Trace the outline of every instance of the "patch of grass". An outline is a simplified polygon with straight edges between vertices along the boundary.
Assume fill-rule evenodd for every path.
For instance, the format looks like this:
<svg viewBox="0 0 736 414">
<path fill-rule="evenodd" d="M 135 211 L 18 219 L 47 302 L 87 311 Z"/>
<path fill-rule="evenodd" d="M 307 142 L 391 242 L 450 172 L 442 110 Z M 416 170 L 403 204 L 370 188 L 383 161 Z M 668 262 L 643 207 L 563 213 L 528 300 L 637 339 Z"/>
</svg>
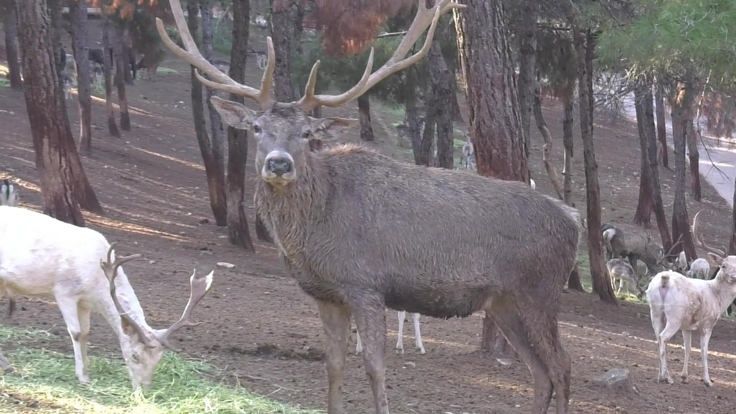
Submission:
<svg viewBox="0 0 736 414">
<path fill-rule="evenodd" d="M 0 87 L 10 87 L 10 83 L 9 79 L 4 78 L 0 78 Z"/>
<path fill-rule="evenodd" d="M 156 73 L 159 75 L 173 75 L 178 74 L 180 73 L 176 70 L 170 68 L 162 67 L 158 67 Z"/>
<path fill-rule="evenodd" d="M 315 412 L 281 404 L 250 392 L 243 388 L 214 381 L 215 368 L 203 362 L 186 360 L 173 353 L 167 353 L 157 368 L 153 387 L 149 390 L 132 392 L 129 377 L 122 361 L 99 357 L 90 357 L 90 371 L 93 381 L 89 386 L 80 386 L 75 375 L 73 355 L 35 348 L 33 342 L 49 334 L 37 331 L 0 327 L 0 342 L 4 345 L 12 344 L 16 349 L 6 354 L 16 371 L 0 378 L 0 412 L 12 402 L 14 412 L 23 412 L 22 408 L 34 409 L 34 412 L 156 414 L 213 413 L 219 414 L 232 413 L 259 414 L 273 413 L 290 414 L 317 414 Z"/>
</svg>

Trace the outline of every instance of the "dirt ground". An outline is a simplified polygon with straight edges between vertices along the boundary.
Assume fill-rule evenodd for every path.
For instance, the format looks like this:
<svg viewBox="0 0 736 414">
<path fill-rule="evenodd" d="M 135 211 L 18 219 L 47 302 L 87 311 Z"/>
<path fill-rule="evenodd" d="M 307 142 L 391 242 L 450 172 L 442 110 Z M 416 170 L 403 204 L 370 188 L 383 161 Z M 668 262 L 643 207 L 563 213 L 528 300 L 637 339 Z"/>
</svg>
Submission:
<svg viewBox="0 0 736 414">
<path fill-rule="evenodd" d="M 180 73 L 159 77 L 156 83 L 141 79 L 128 92 L 133 130 L 119 139 L 107 135 L 103 101 L 94 101 L 93 154 L 82 161 L 107 214 L 103 217 L 86 214 L 90 225 L 118 243 L 121 254 L 142 253 L 146 259 L 125 266 L 151 325 L 161 327 L 177 319 L 187 300 L 187 279 L 193 270 L 209 273 L 218 261 L 235 264 L 233 270 L 216 269 L 214 287 L 194 316 L 204 324 L 180 333 L 175 340 L 189 357 L 203 359 L 222 369 L 220 376 L 274 399 L 307 407 L 325 409 L 327 379 L 321 358 L 322 332 L 315 305 L 285 273 L 274 247 L 257 242 L 255 256 L 229 245 L 224 231 L 213 224 L 208 202 L 204 172 L 192 126 L 187 66 L 170 57 L 163 65 Z M 624 303 L 618 307 L 602 304 L 592 294 L 564 294 L 560 324 L 566 348 L 573 358 L 572 413 L 732 413 L 736 404 L 736 323 L 720 321 L 710 342 L 710 373 L 717 386 L 707 389 L 701 382 L 701 360 L 693 354 L 690 384 L 656 384 L 655 344 L 646 306 Z M 421 319 L 426 356 L 412 350 L 413 332 L 407 323 L 405 356 L 388 352 L 387 383 L 390 406 L 394 413 L 529 413 L 533 395 L 532 380 L 526 366 L 518 360 L 506 367 L 478 351 L 481 317 L 476 315 L 463 320 Z M 605 221 L 629 228 L 638 193 L 639 148 L 634 126 L 622 120 L 615 125 L 596 125 L 596 141 Z M 0 172 L 21 182 L 23 206 L 37 208 L 41 201 L 23 93 L 0 87 Z M 1 323 L 45 329 L 57 334 L 47 345 L 72 353 L 61 315 L 53 304 L 23 298 L 14 317 Z M 704 182 L 704 202 L 689 202 L 690 213 L 705 208 L 703 232 L 710 241 L 726 244 L 730 219 L 729 206 Z M 362 359 L 350 352 L 346 369 L 345 396 L 347 412 L 373 413 L 371 392 L 362 367 Z M 391 125 L 399 119 L 393 110 L 382 111 L 377 102 L 374 108 L 375 147 L 386 153 L 405 158 L 406 148 Z M 604 390 L 592 380 L 610 368 L 629 368 L 639 394 Z M 116 339 L 100 317 L 94 316 L 91 354 L 119 355 Z M 561 167 L 561 111 L 551 100 L 545 114 L 555 139 L 555 162 Z M 539 191 L 550 191 L 541 163 L 541 140 L 533 130 L 532 166 Z M 576 204 L 584 213 L 582 151 L 577 151 L 574 169 Z M 674 172 L 661 169 L 667 212 L 671 213 Z M 253 141 L 248 163 L 246 206 L 252 224 Z M 669 346 L 673 375 L 681 368 L 682 346 Z M 396 314 L 389 310 L 389 347 L 396 341 Z M 261 74 L 250 59 L 249 83 L 256 85 Z M 76 103 L 67 101 L 76 132 Z M 350 132 L 344 140 L 357 140 L 357 130 Z M 339 113 L 356 116 L 352 108 Z"/>
</svg>

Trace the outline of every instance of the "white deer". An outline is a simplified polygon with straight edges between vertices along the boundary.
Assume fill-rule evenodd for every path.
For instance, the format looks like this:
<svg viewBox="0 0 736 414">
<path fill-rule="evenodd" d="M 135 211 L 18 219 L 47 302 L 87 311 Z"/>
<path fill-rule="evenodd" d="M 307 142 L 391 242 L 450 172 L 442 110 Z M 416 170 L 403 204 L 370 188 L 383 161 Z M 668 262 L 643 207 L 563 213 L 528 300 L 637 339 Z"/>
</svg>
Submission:
<svg viewBox="0 0 736 414">
<path fill-rule="evenodd" d="M 188 303 L 180 319 L 168 329 L 159 330 L 149 327 L 137 297 L 120 265 L 141 256 L 115 257 L 114 248 L 99 232 L 65 223 L 40 213 L 16 207 L 0 206 L 0 295 L 5 295 L 12 299 L 18 295 L 43 297 L 55 300 L 62 314 L 73 343 L 77 377 L 80 383 L 89 383 L 87 348 L 91 310 L 100 313 L 114 330 L 118 338 L 134 389 L 151 385 L 154 371 L 162 356 L 164 347 L 175 350 L 169 340 L 170 335 L 182 327 L 195 325 L 190 320 L 191 312 L 211 287 L 213 272 L 198 280 L 193 273 L 190 279 L 191 291 Z M 0 352 L 0 367 L 7 371 L 13 369 Z"/>
</svg>

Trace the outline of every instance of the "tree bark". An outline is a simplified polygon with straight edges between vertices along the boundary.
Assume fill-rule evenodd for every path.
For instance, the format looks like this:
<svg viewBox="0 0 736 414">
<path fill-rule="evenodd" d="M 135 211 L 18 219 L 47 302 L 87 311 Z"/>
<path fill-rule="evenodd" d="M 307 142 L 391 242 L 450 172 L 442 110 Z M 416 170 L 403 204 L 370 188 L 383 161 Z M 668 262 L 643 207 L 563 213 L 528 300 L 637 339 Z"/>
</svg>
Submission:
<svg viewBox="0 0 736 414">
<path fill-rule="evenodd" d="M 416 90 L 408 90 L 405 102 L 405 111 L 404 124 L 406 127 L 406 132 L 411 143 L 415 162 L 416 165 L 427 165 L 429 160 L 425 161 L 422 157 L 422 145 L 423 133 L 419 114 L 419 110 L 417 107 L 417 98 Z"/>
<path fill-rule="evenodd" d="M 453 101 L 455 93 L 455 80 L 453 72 L 449 69 L 441 50 L 441 44 L 449 35 L 448 30 L 444 29 L 441 33 L 438 33 L 432 43 L 427 59 L 427 64 L 429 71 L 429 79 L 431 86 L 429 93 L 431 102 L 428 106 L 425 124 L 423 142 L 428 138 L 431 145 L 436 133 L 436 158 L 432 153 L 430 144 L 430 158 L 435 160 L 433 166 L 449 169 L 454 167 L 453 153 L 454 147 L 453 126 L 452 122 L 453 114 Z"/>
<path fill-rule="evenodd" d="M 465 92 L 469 109 L 468 127 L 476 156 L 477 170 L 480 175 L 507 180 L 516 180 L 528 183 L 530 176 L 524 135 L 521 129 L 521 120 L 519 112 L 519 104 L 514 76 L 515 68 L 511 58 L 503 3 L 480 0 L 462 0 L 473 13 L 457 13 L 455 23 L 461 67 L 466 83 Z M 493 333 L 498 329 L 488 317 L 484 322 L 482 346 L 492 343 Z M 498 344 L 497 351 L 501 351 L 504 347 Z"/>
<path fill-rule="evenodd" d="M 109 52 L 111 48 L 110 35 L 110 22 L 105 13 L 102 13 L 102 39 L 103 61 L 103 69 L 105 89 L 105 99 L 108 128 L 110 135 L 117 137 L 121 136 L 117 124 L 114 111 L 112 92 L 112 63 Z"/>
<path fill-rule="evenodd" d="M 536 87 L 534 93 L 533 109 L 534 117 L 536 121 L 536 125 L 542 136 L 544 141 L 543 150 L 543 162 L 551 183 L 559 199 L 564 200 L 564 191 L 562 183 L 557 172 L 551 160 L 551 156 L 553 144 L 552 137 L 543 115 L 542 108 L 542 102 L 541 91 L 539 87 Z"/>
<path fill-rule="evenodd" d="M 648 90 L 651 90 L 651 85 L 641 80 L 636 86 L 634 91 L 635 97 L 635 106 L 640 146 L 640 184 L 637 208 L 633 220 L 634 224 L 648 228 L 651 224 L 651 215 L 654 202 L 653 197 L 653 191 L 651 183 L 651 174 L 648 153 L 648 147 L 646 118 L 644 104 L 645 96 Z"/>
<path fill-rule="evenodd" d="M 122 48 L 123 56 L 123 66 L 124 80 L 127 85 L 134 86 L 134 80 L 132 74 L 132 67 L 130 62 L 130 57 L 132 53 L 132 48 L 130 36 L 128 28 L 124 26 L 122 35 L 123 35 L 121 44 Z"/>
<path fill-rule="evenodd" d="M 593 116 L 594 108 L 593 85 L 593 60 L 595 44 L 590 28 L 582 32 L 575 26 L 573 32 L 575 44 L 577 50 L 581 137 L 583 142 L 583 152 L 585 168 L 586 186 L 588 234 L 588 247 L 590 266 L 590 271 L 593 284 L 593 292 L 598 294 L 601 300 L 614 304 L 619 303 L 613 291 L 608 273 L 603 269 L 603 259 L 601 233 L 597 230 L 601 228 L 601 213 L 600 190 L 598 176 L 598 167 L 595 155 L 593 136 Z"/>
<path fill-rule="evenodd" d="M 666 113 L 664 103 L 664 98 L 661 84 L 657 83 L 655 87 L 656 115 L 656 125 L 657 137 L 659 144 L 659 150 L 658 155 L 661 160 L 662 166 L 669 169 L 668 156 L 668 148 L 666 138 L 667 135 L 666 130 Z"/>
<path fill-rule="evenodd" d="M 514 74 L 515 68 L 508 43 L 504 7 L 500 2 L 489 2 L 478 0 L 466 0 L 461 3 L 468 5 L 472 13 L 457 13 L 456 28 L 458 32 L 458 46 L 462 71 L 466 81 L 466 93 L 469 109 L 468 125 L 476 156 L 478 174 L 501 179 L 529 182 L 529 170 L 524 143 L 524 136 L 521 132 L 519 107 Z"/>
<path fill-rule="evenodd" d="M 89 155 L 92 151 L 92 146 L 91 137 L 92 133 L 91 124 L 92 116 L 91 93 L 91 79 L 88 52 L 87 5 L 83 0 L 69 2 L 69 14 L 71 18 L 73 51 L 76 64 L 77 76 L 78 103 L 80 118 L 80 128 L 79 153 Z"/>
<path fill-rule="evenodd" d="M 47 0 L 48 16 L 51 24 L 50 28 L 51 44 L 53 52 L 53 58 L 54 68 L 56 72 L 59 88 L 56 88 L 56 92 L 59 93 L 64 112 L 64 116 L 68 118 L 64 93 L 64 81 L 61 73 L 65 70 L 65 66 L 60 57 L 65 54 L 62 43 L 63 34 L 62 25 L 63 18 L 61 12 L 61 5 L 60 0 Z"/>
<path fill-rule="evenodd" d="M 574 155 L 574 142 L 573 137 L 574 115 L 574 84 L 565 90 L 562 100 L 564 113 L 563 118 L 563 144 L 564 148 L 563 189 L 564 193 L 563 198 L 566 204 L 572 206 L 574 205 L 572 198 L 572 177 L 573 175 L 572 166 Z"/>
<path fill-rule="evenodd" d="M 206 174 L 210 203 L 216 223 L 222 225 L 227 225 L 227 209 L 225 191 L 224 166 L 217 163 L 214 158 L 211 143 L 207 132 L 204 109 L 202 86 L 195 74 L 195 67 L 191 65 L 191 91 L 192 109 L 195 131 Z M 198 18 L 199 6 L 197 1 L 191 0 L 187 2 L 187 21 L 190 32 L 199 46 L 198 33 L 199 29 Z"/>
<path fill-rule="evenodd" d="M 643 106 L 644 124 L 647 142 L 647 154 L 648 158 L 654 211 L 663 246 L 666 252 L 672 247 L 672 243 L 662 199 L 659 175 L 657 147 L 658 143 L 658 131 L 655 131 L 655 121 L 653 95 L 651 89 L 648 89 L 644 95 Z"/>
<path fill-rule="evenodd" d="M 692 87 L 689 82 L 682 82 L 677 85 L 671 104 L 672 110 L 671 115 L 672 119 L 676 177 L 676 185 L 672 224 L 672 236 L 674 240 L 682 240 L 682 244 L 677 245 L 673 252 L 678 253 L 684 250 L 686 254 L 688 261 L 695 260 L 697 256 L 691 233 L 685 198 L 686 188 L 686 161 L 685 152 L 688 128 L 687 123 L 691 118 L 693 95 Z"/>
<path fill-rule="evenodd" d="M 540 7 L 539 0 L 524 0 L 521 7 L 521 18 L 519 22 L 520 31 L 519 35 L 519 103 L 522 132 L 524 137 L 524 145 L 526 157 L 528 158 L 530 145 L 530 125 L 533 106 L 538 92 L 536 74 L 537 30 L 537 21 Z M 559 180 L 550 175 L 553 185 L 559 184 Z M 555 189 L 561 197 L 561 189 L 556 186 Z M 540 118 L 537 118 L 537 126 L 539 127 Z M 548 174 L 551 169 L 547 169 Z"/>
<path fill-rule="evenodd" d="M 697 201 L 701 201 L 702 196 L 699 169 L 699 161 L 698 138 L 693 123 L 698 121 L 692 118 L 686 120 L 686 126 L 687 130 L 686 134 L 687 140 L 687 148 L 690 167 L 691 179 L 691 197 Z"/>
<path fill-rule="evenodd" d="M 370 106 L 370 99 L 368 94 L 364 94 L 357 99 L 358 103 L 359 114 L 360 130 L 360 134 L 361 140 L 366 141 L 373 141 L 375 139 L 371 123 Z"/>
<path fill-rule="evenodd" d="M 71 136 L 71 128 L 62 105 L 62 100 L 54 60 L 56 56 L 50 42 L 52 29 L 49 25 L 50 21 L 45 9 L 43 0 L 24 0 L 17 3 L 17 12 L 23 71 L 25 78 L 24 92 L 34 146 L 36 167 L 39 172 L 45 212 L 51 216 L 66 222 L 83 226 L 84 220 L 75 196 L 75 188 L 81 185 L 79 181 L 87 178 L 76 175 L 72 162 L 78 161 L 78 155 Z"/>
<path fill-rule="evenodd" d="M 287 102 L 295 100 L 299 97 L 298 92 L 292 82 L 291 76 L 292 52 L 298 42 L 298 27 L 297 23 L 299 11 L 297 1 L 291 0 L 270 0 L 271 8 L 271 28 L 275 54 L 274 90 L 276 99 L 281 102 Z"/>
<path fill-rule="evenodd" d="M 244 206 L 245 180 L 245 168 L 248 150 L 248 140 L 247 131 L 228 127 L 227 204 L 227 217 L 230 243 L 243 247 L 248 251 L 256 252 L 250 235 Z M 245 73 L 249 32 L 249 17 L 250 11 L 249 0 L 233 0 L 233 44 L 231 56 L 229 75 L 234 81 L 245 84 Z M 229 99 L 235 102 L 244 103 L 243 97 L 231 94 Z"/>
<path fill-rule="evenodd" d="M 16 10 L 16 0 L 4 0 L 5 15 L 4 22 L 5 43 L 9 74 L 8 75 L 11 88 L 19 90 L 23 88 L 20 63 L 18 39 L 18 32 Z"/>
<path fill-rule="evenodd" d="M 126 68 L 123 43 L 124 43 L 124 30 L 122 23 L 118 22 L 113 25 L 115 35 L 113 41 L 113 50 L 115 61 L 115 82 L 118 93 L 118 99 L 120 110 L 120 128 L 125 131 L 131 131 L 131 124 L 127 100 L 125 74 Z"/>
</svg>

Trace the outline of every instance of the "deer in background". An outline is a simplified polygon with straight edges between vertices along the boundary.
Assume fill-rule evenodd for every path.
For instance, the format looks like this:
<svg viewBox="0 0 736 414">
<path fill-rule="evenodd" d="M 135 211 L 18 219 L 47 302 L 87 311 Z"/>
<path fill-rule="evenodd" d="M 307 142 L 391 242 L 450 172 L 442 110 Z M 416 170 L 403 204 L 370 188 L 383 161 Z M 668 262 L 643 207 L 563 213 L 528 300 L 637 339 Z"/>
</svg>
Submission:
<svg viewBox="0 0 736 414">
<path fill-rule="evenodd" d="M 638 260 L 642 260 L 645 264 L 648 270 L 649 274 L 653 275 L 671 266 L 667 259 L 678 242 L 667 252 L 647 234 L 640 234 L 626 231 L 604 223 L 601 229 L 603 242 L 606 249 L 606 257 L 608 260 L 616 258 L 626 257 L 629 261 L 633 269 L 636 270 Z"/>
<path fill-rule="evenodd" d="M 0 182 L 0 206 L 6 205 L 9 206 L 17 206 L 18 202 L 18 194 L 13 183 L 7 179 L 5 179 Z"/>
<path fill-rule="evenodd" d="M 160 18 L 156 24 L 165 44 L 177 55 L 196 67 L 195 75 L 207 87 L 253 99 L 262 109 L 258 112 L 236 102 L 213 97 L 212 102 L 227 125 L 252 131 L 257 141 L 255 207 L 274 239 L 289 272 L 307 294 L 316 300 L 325 331 L 328 386 L 327 413 L 344 413 L 342 401 L 343 376 L 352 314 L 364 345 L 364 364 L 372 389 L 376 414 L 389 414 L 385 382 L 386 308 L 442 318 L 463 317 L 485 310 L 529 367 L 534 380 L 533 413 L 546 413 L 554 392 L 557 414 L 569 412 L 571 359 L 561 343 L 557 320 L 560 295 L 575 264 L 581 220 L 576 210 L 531 188 L 525 183 L 490 179 L 465 172 L 406 164 L 361 146 L 337 145 L 310 152 L 309 141 L 332 138 L 332 131 L 354 124 L 355 120 L 339 118 L 311 118 L 306 114 L 319 105 L 336 108 L 353 101 L 389 75 L 409 67 L 427 55 L 441 14 L 464 6 L 445 0 L 439 0 L 429 9 L 424 0 L 419 1 L 416 17 L 390 59 L 380 69 L 373 71 L 373 51 L 369 55 L 365 71 L 358 84 L 340 95 L 315 95 L 318 61 L 312 69 L 302 98 L 292 103 L 277 103 L 273 95 L 274 53 L 272 39 L 267 39 L 269 59 L 259 89 L 240 84 L 215 68 L 200 53 L 188 29 L 179 0 L 169 0 L 184 49 L 170 39 Z M 406 57 L 428 27 L 426 39 L 417 53 Z"/>
<path fill-rule="evenodd" d="M 419 349 L 421 354 L 425 354 L 426 352 L 421 339 L 420 322 L 420 313 L 413 313 L 413 323 L 415 335 L 415 345 L 417 349 Z M 399 324 L 398 331 L 398 337 L 396 347 L 395 346 L 397 353 L 404 354 L 403 341 L 403 328 L 406 317 L 406 311 L 398 311 L 398 317 Z M 362 354 L 363 350 L 362 343 L 359 332 L 357 333 L 356 348 L 356 354 L 358 355 Z"/>
<path fill-rule="evenodd" d="M 190 320 L 191 312 L 210 289 L 214 273 L 198 280 L 193 273 L 190 279 L 191 294 L 180 320 L 167 329 L 157 330 L 148 325 L 137 297 L 121 265 L 140 256 L 115 257 L 113 248 L 99 232 L 65 223 L 40 213 L 16 207 L 2 206 L 0 210 L 0 293 L 12 299 L 19 295 L 33 296 L 54 299 L 59 307 L 73 343 L 77 378 L 82 385 L 90 381 L 88 369 L 87 348 L 91 311 L 100 313 L 117 334 L 133 388 L 151 385 L 154 371 L 162 356 L 164 348 L 176 350 L 168 338 L 182 327 L 195 325 Z M 0 352 L 0 367 L 6 370 L 13 369 Z"/>
</svg>

